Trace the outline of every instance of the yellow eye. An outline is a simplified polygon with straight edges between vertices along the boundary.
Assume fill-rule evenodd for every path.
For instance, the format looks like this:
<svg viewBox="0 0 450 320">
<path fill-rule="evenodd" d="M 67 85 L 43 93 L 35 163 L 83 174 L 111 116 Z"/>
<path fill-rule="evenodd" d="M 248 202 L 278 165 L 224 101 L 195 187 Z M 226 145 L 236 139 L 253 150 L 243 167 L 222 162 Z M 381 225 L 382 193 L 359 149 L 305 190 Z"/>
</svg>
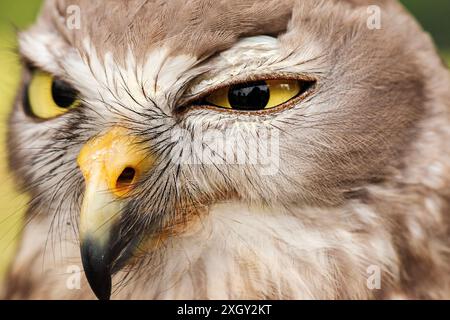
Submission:
<svg viewBox="0 0 450 320">
<path fill-rule="evenodd" d="M 51 75 L 45 72 L 39 71 L 35 71 L 29 84 L 25 103 L 27 111 L 34 116 L 43 119 L 53 118 L 66 112 L 70 109 L 79 106 L 80 102 L 77 97 L 79 93 L 66 82 L 55 78 Z"/>
<path fill-rule="evenodd" d="M 217 90 L 205 98 L 204 101 L 215 106 L 230 109 L 246 111 L 255 111 L 274 108 L 285 103 L 303 93 L 311 86 L 311 82 L 303 82 L 299 80 L 267 80 L 265 81 L 258 81 L 246 83 L 242 83 L 222 88 Z"/>
</svg>

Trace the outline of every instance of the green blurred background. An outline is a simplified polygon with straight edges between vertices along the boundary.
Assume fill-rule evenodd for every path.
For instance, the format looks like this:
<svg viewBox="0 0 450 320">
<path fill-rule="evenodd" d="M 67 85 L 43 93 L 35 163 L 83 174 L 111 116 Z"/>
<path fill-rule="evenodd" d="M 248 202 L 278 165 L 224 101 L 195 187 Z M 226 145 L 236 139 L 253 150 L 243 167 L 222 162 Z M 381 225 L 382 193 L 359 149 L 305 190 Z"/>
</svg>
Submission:
<svg viewBox="0 0 450 320">
<path fill-rule="evenodd" d="M 14 189 L 13 178 L 8 174 L 6 165 L 5 144 L 6 121 L 14 96 L 15 89 L 19 80 L 20 69 L 15 53 L 15 30 L 24 28 L 32 22 L 38 11 L 41 0 L 0 0 L 0 153 L 2 157 L 0 163 L 0 256 L 0 278 L 5 271 L 8 262 L 16 247 L 18 235 L 24 224 L 23 213 L 26 202 L 26 197 L 17 193 Z M 441 51 L 444 58 L 450 63 L 450 0 L 433 0 L 429 1 L 419 0 L 404 0 L 403 2 L 418 19 L 427 31 L 432 34 Z"/>
</svg>

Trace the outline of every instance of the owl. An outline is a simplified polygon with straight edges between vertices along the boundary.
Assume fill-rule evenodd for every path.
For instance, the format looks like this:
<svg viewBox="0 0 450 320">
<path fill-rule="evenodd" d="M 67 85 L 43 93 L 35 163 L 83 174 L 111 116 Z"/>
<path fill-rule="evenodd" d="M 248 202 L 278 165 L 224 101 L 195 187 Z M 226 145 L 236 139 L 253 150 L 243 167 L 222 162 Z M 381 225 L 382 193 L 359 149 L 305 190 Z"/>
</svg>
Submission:
<svg viewBox="0 0 450 320">
<path fill-rule="evenodd" d="M 355 299 L 450 299 L 450 76 L 431 39 L 396 0 L 130 0 L 124 1 L 46 0 L 36 24 L 19 35 L 19 52 L 23 62 L 22 81 L 9 122 L 9 165 L 19 187 L 31 197 L 19 248 L 1 292 L 5 299 Z"/>
</svg>

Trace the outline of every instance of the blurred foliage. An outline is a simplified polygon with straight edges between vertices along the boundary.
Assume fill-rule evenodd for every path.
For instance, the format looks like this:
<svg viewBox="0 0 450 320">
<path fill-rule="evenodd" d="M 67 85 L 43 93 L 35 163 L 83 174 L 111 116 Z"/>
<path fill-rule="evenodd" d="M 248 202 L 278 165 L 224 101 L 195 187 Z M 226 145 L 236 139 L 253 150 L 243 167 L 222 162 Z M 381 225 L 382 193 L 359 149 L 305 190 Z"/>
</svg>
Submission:
<svg viewBox="0 0 450 320">
<path fill-rule="evenodd" d="M 16 29 L 24 28 L 33 21 L 41 2 L 40 0 L 1 0 L 0 3 L 0 156 L 0 173 L 2 182 L 0 184 L 0 281 L 6 269 L 9 261 L 15 251 L 20 231 L 24 226 L 24 213 L 26 205 L 26 196 L 20 194 L 15 190 L 13 177 L 8 172 L 6 152 L 6 145 L 7 117 L 13 101 L 15 93 L 15 89 L 19 81 L 20 73 L 20 68 L 18 62 L 18 58 L 15 52 L 16 48 L 15 33 Z"/>
<path fill-rule="evenodd" d="M 13 178 L 8 175 L 5 152 L 6 134 L 6 121 L 14 96 L 20 73 L 20 69 L 15 52 L 15 30 L 24 28 L 33 21 L 42 0 L 0 0 L 0 153 L 3 157 L 0 162 L 0 173 L 3 178 L 0 187 L 0 278 L 6 267 L 8 259 L 14 250 L 17 238 L 23 225 L 23 213 L 26 201 L 24 197 L 15 192 L 13 186 Z M 450 0 L 435 0 L 431 1 L 417 0 L 403 0 L 403 2 L 419 20 L 426 30 L 432 34 L 443 51 L 446 58 L 450 64 Z"/>
<path fill-rule="evenodd" d="M 17 27 L 22 28 L 34 20 L 35 15 L 39 8 L 42 0 L 0 0 L 0 25 L 5 25 L 9 24 Z"/>
<path fill-rule="evenodd" d="M 424 28 L 426 30 L 432 34 L 439 47 L 449 50 L 450 48 L 450 0 L 433 0 L 429 1 L 421 0 L 402 0 L 401 2 L 415 15 Z"/>
</svg>

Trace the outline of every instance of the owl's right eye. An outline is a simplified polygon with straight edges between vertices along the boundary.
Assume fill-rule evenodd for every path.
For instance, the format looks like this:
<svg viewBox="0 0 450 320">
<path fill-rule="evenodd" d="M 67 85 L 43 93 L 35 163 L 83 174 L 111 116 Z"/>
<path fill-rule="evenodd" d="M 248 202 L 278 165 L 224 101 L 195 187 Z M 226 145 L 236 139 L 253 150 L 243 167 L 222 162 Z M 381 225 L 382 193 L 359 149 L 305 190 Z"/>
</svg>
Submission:
<svg viewBox="0 0 450 320">
<path fill-rule="evenodd" d="M 29 84 L 25 94 L 25 108 L 28 114 L 41 119 L 50 119 L 56 117 L 65 113 L 71 109 L 80 105 L 80 102 L 78 98 L 78 92 L 70 86 L 67 82 L 57 79 L 50 74 L 42 71 L 35 71 Z"/>
</svg>

